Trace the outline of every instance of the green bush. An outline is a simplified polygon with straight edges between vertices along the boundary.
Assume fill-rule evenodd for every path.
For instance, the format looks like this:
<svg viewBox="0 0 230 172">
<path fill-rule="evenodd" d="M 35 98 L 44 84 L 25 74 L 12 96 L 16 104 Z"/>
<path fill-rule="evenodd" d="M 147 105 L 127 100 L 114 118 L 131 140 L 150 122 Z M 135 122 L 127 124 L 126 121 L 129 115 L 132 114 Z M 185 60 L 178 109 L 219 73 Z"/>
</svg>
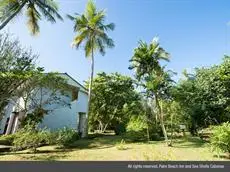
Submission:
<svg viewBox="0 0 230 172">
<path fill-rule="evenodd" d="M 217 153 L 221 152 L 228 153 L 230 156 L 230 123 L 229 122 L 225 123 L 221 124 L 223 125 L 212 127 L 212 130 L 213 132 L 210 139 L 210 143 L 211 145 L 212 151 L 219 152 Z"/>
<path fill-rule="evenodd" d="M 21 129 L 16 133 L 13 135 L 15 135 L 12 146 L 13 144 L 12 150 L 16 151 L 21 150 L 28 149 L 32 149 L 35 153 L 36 151 L 36 149 L 41 146 L 49 143 L 50 139 L 50 134 L 51 133 L 45 130 L 38 130 L 34 129 L 34 126 L 26 125 L 25 127 Z"/>
<path fill-rule="evenodd" d="M 140 131 L 128 131 L 124 134 L 124 138 L 127 140 L 129 140 L 135 142 L 141 141 L 145 141 L 147 140 L 146 131 L 142 131 L 144 130 Z"/>
<path fill-rule="evenodd" d="M 121 142 L 120 142 L 116 144 L 116 148 L 119 150 L 127 150 L 129 148 L 124 144 L 126 144 L 124 140 L 122 138 Z"/>
<path fill-rule="evenodd" d="M 0 144 L 3 145 L 10 145 L 8 146 L 12 145 L 14 140 L 15 136 L 14 134 L 9 134 L 11 135 L 4 135 L 0 137 Z"/>
<path fill-rule="evenodd" d="M 132 117 L 128 123 L 126 129 L 127 132 L 124 135 L 125 138 L 132 141 L 142 141 L 147 140 L 147 135 L 145 134 L 147 134 L 146 130 L 147 126 L 140 117 Z"/>
<path fill-rule="evenodd" d="M 126 130 L 128 131 L 125 133 L 125 137 L 133 141 L 142 141 L 147 140 L 147 125 L 145 121 L 139 117 L 132 117 L 128 124 Z M 153 124 L 152 124 L 148 126 L 149 134 L 149 139 L 152 140 L 156 141 L 157 140 L 161 140 L 162 135 L 163 136 L 161 128 L 157 123 L 157 125 Z"/>
<path fill-rule="evenodd" d="M 78 133 L 73 129 L 68 128 L 64 127 L 64 128 L 59 130 L 56 134 L 56 144 L 58 144 L 60 146 L 67 146 L 72 145 L 70 144 L 77 140 L 79 140 L 80 137 Z"/>
</svg>

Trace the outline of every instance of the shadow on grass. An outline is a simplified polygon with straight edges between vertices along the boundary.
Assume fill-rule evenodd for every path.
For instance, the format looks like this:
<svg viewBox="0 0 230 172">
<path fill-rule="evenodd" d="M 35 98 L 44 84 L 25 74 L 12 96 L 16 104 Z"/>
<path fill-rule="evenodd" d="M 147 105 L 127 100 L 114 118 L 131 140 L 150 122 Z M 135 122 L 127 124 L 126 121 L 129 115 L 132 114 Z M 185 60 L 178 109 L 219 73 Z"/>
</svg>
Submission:
<svg viewBox="0 0 230 172">
<path fill-rule="evenodd" d="M 230 160 L 230 157 L 226 155 L 221 155 L 217 156 L 219 155 L 214 155 L 215 158 L 220 158 Z"/>
<path fill-rule="evenodd" d="M 30 155 L 28 154 L 35 155 L 43 154 L 56 153 L 64 153 L 73 151 L 71 149 L 65 150 L 67 149 L 56 149 L 52 150 L 37 150 L 37 152 L 30 151 L 26 152 L 20 151 L 16 152 L 12 151 L 10 152 L 6 152 L 0 153 L 0 156 L 5 155 Z"/>
<path fill-rule="evenodd" d="M 198 137 L 189 137 L 179 140 L 175 140 L 173 146 L 173 147 L 178 148 L 198 148 L 202 147 L 207 143 L 209 142 L 205 141 L 204 141 Z"/>
<path fill-rule="evenodd" d="M 59 159 L 67 157 L 67 155 L 62 155 L 64 154 L 60 155 L 42 155 L 42 156 L 38 154 L 33 154 L 35 155 L 28 155 L 30 156 L 26 155 L 27 156 L 20 155 L 20 158 L 28 160 L 43 161 L 57 161 Z"/>
<path fill-rule="evenodd" d="M 65 145 L 65 149 L 83 149 L 102 149 L 114 147 L 116 144 L 122 140 L 122 137 L 120 136 L 113 136 L 103 135 L 103 136 L 92 138 L 86 139 L 82 139 L 75 142 L 70 145 L 66 146 Z"/>
</svg>

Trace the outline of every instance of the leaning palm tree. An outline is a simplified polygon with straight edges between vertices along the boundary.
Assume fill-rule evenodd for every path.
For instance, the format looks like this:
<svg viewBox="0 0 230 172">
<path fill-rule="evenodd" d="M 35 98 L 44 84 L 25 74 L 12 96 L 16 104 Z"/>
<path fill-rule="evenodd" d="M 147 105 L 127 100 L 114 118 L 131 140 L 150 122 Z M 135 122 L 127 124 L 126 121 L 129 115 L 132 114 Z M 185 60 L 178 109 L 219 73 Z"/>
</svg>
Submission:
<svg viewBox="0 0 230 172">
<path fill-rule="evenodd" d="M 38 34 L 40 29 L 38 23 L 42 18 L 43 17 L 47 20 L 52 23 L 56 23 L 56 18 L 62 20 L 63 20 L 61 16 L 58 12 L 58 6 L 56 2 L 52 0 L 1 0 L 0 5 L 0 30 L 1 30 L 12 20 L 22 13 L 25 12 L 27 16 L 28 20 L 27 22 L 30 32 L 34 35 Z"/>
<path fill-rule="evenodd" d="M 158 115 L 163 133 L 165 138 L 166 143 L 168 143 L 168 139 L 166 130 L 164 124 L 162 107 L 160 103 L 160 99 L 162 99 L 167 95 L 166 93 L 168 86 L 168 85 L 171 81 L 169 75 L 164 71 L 164 67 L 161 66 L 160 62 L 161 60 L 168 61 L 169 61 L 169 55 L 160 45 L 157 38 L 154 38 L 152 42 L 149 45 L 145 42 L 141 41 L 139 42 L 139 46 L 134 50 L 134 54 L 130 61 L 131 63 L 129 69 L 134 69 L 136 77 L 146 91 L 147 97 L 151 97 L 154 98 L 158 113 Z"/>
<path fill-rule="evenodd" d="M 112 23 L 108 24 L 104 24 L 106 16 L 105 11 L 103 10 L 97 10 L 95 3 L 91 0 L 89 0 L 86 6 L 85 12 L 81 15 L 77 14 L 74 15 L 76 16 L 67 15 L 67 16 L 70 20 L 74 21 L 74 30 L 77 34 L 74 38 L 72 45 L 78 49 L 82 45 L 83 45 L 86 57 L 90 57 L 91 59 L 91 70 L 89 86 L 88 91 L 88 110 L 86 116 L 86 121 L 85 128 L 83 133 L 83 137 L 87 137 L 88 131 L 88 115 L 90 108 L 91 97 L 92 91 L 92 87 L 94 71 L 94 53 L 99 50 L 100 54 L 105 55 L 105 48 L 110 48 L 114 47 L 114 43 L 112 39 L 108 37 L 107 32 L 110 31 L 114 30 L 116 24 Z"/>
</svg>

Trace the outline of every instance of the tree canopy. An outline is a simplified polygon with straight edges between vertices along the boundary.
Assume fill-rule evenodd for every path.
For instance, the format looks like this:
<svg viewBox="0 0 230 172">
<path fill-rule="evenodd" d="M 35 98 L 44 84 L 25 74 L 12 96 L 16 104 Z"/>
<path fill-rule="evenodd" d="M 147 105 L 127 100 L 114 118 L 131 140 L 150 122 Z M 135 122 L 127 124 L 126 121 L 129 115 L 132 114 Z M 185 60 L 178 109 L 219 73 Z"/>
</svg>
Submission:
<svg viewBox="0 0 230 172">
<path fill-rule="evenodd" d="M 98 129 L 103 131 L 107 128 L 115 128 L 117 124 L 126 123 L 129 118 L 131 114 L 135 113 L 134 108 L 130 108 L 138 104 L 139 96 L 134 87 L 134 81 L 130 77 L 126 76 L 116 73 L 107 74 L 103 72 L 102 73 L 98 73 L 94 80 L 92 100 L 92 103 L 90 111 L 90 124 L 91 128 Z"/>
</svg>

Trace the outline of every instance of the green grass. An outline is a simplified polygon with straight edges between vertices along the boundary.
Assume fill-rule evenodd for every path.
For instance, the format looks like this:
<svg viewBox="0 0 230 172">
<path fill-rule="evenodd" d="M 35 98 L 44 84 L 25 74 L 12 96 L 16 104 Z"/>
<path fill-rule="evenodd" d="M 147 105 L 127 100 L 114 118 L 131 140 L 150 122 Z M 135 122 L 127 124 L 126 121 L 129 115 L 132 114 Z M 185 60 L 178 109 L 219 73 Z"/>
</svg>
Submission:
<svg viewBox="0 0 230 172">
<path fill-rule="evenodd" d="M 83 139 L 76 142 L 69 147 L 64 149 L 61 149 L 56 146 L 46 146 L 38 148 L 39 152 L 35 154 L 27 150 L 23 151 L 0 153 L 0 160 L 45 160 L 49 161 L 72 160 L 206 160 L 210 161 L 217 160 L 228 160 L 223 157 L 219 159 L 210 152 L 208 143 L 204 142 L 197 137 L 179 138 L 181 139 L 174 140 L 173 147 L 169 147 L 162 141 L 157 141 L 133 143 L 126 140 L 122 142 L 122 138 L 119 136 L 101 136 L 96 138 L 88 139 Z"/>
</svg>

